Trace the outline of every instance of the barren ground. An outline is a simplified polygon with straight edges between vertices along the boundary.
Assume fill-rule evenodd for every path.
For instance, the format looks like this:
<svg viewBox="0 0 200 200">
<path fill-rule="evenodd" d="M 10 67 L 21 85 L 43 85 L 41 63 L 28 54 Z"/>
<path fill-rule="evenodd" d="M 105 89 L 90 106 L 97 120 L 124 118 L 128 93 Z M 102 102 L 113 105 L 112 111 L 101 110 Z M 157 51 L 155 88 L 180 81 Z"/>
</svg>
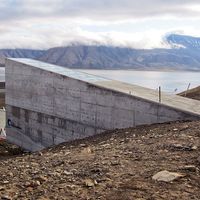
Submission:
<svg viewBox="0 0 200 200">
<path fill-rule="evenodd" d="M 16 156 L 6 154 L 6 158 L 1 155 L 0 172 L 0 195 L 2 199 L 68 199 L 90 199 L 127 200 L 144 199 L 148 200 L 159 199 L 174 199 L 189 200 L 191 199 L 200 200 L 200 176 L 199 172 L 200 166 L 200 122 L 177 122 L 169 124 L 162 124 L 117 130 L 95 137 L 71 143 L 63 144 L 57 147 L 33 154 L 15 155 Z M 185 176 L 177 180 L 167 183 L 152 180 L 152 176 L 162 170 L 167 170 L 184 174 Z"/>
<path fill-rule="evenodd" d="M 198 100 L 200 100 L 200 86 L 199 86 L 195 88 L 193 88 L 189 90 L 185 93 L 185 92 L 180 93 L 179 95 L 184 96 L 185 97 L 186 95 L 186 97 Z"/>
</svg>

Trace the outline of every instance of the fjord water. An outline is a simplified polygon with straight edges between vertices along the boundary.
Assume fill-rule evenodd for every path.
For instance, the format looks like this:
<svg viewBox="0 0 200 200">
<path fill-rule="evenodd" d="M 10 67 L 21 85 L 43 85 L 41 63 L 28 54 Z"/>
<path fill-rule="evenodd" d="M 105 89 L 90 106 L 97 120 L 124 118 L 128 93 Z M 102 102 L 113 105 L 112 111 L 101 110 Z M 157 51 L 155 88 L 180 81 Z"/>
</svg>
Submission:
<svg viewBox="0 0 200 200">
<path fill-rule="evenodd" d="M 135 84 L 153 89 L 157 89 L 160 85 L 163 91 L 171 93 L 178 93 L 183 91 L 187 89 L 189 83 L 191 83 L 190 88 L 200 85 L 200 72 L 181 71 L 177 72 L 173 71 L 168 72 L 158 71 L 145 71 L 125 70 L 84 70 L 80 69 L 77 71 L 82 71 L 87 73 L 96 75 L 106 77 L 110 79 L 118 80 L 124 82 Z M 5 79 L 5 68 L 0 68 L 0 81 L 4 81 Z"/>
<path fill-rule="evenodd" d="M 118 80 L 124 82 L 135 84 L 153 89 L 157 89 L 160 85 L 163 91 L 171 93 L 178 93 L 183 91 L 186 90 L 190 82 L 190 88 L 200 85 L 200 72 L 182 71 L 175 72 L 175 71 L 146 71 L 124 70 L 84 70 L 80 69 L 79 71 L 81 71 L 92 74 L 109 78 L 110 79 Z"/>
</svg>

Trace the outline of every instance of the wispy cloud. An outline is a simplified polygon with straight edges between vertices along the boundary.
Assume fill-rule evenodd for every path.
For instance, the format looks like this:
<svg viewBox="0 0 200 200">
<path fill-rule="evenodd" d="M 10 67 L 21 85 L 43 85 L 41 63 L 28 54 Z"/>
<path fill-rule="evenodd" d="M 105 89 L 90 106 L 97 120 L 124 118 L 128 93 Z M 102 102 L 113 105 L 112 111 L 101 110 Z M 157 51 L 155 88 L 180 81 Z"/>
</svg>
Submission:
<svg viewBox="0 0 200 200">
<path fill-rule="evenodd" d="M 135 48 L 152 48 L 167 47 L 161 38 L 168 32 L 180 30 L 187 34 L 191 34 L 195 35 L 199 34 L 196 26 L 199 26 L 200 12 L 200 4 L 199 0 L 170 0 L 166 1 L 160 0 L 102 0 L 100 1 L 90 0 L 6 0 L 0 0 L 0 48 L 48 48 L 56 46 L 63 46 L 75 42 L 79 42 L 85 44 L 98 44 L 128 46 Z"/>
<path fill-rule="evenodd" d="M 200 4 L 199 0 L 170 0 L 166 1 L 160 0 L 139 0 L 141 1 L 133 0 L 103 0 L 99 1 L 89 0 L 28 0 L 1 0 L 0 7 L 0 20 L 7 20 L 16 19 L 50 17 L 82 17 L 90 19 L 107 20 L 116 20 L 133 18 L 137 18 L 150 17 L 164 15 L 184 16 L 188 15 L 188 17 L 195 16 L 200 16 L 199 9 Z"/>
</svg>

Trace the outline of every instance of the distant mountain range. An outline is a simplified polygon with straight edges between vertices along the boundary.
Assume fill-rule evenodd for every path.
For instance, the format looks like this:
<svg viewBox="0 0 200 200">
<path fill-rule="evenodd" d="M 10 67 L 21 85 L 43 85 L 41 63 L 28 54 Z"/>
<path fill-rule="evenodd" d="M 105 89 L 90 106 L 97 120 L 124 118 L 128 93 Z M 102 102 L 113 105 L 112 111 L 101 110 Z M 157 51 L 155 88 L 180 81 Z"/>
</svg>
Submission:
<svg viewBox="0 0 200 200">
<path fill-rule="evenodd" d="M 95 45 L 91 46 L 81 45 L 73 45 L 65 47 L 60 47 L 52 48 L 47 50 L 13 49 L 4 49 L 0 50 L 0 62 L 3 63 L 4 57 L 21 57 L 37 59 L 46 62 L 59 65 L 64 66 L 71 68 L 94 69 L 130 69 L 153 70 L 200 70 L 200 38 L 189 36 L 174 34 L 170 34 L 164 38 L 163 42 L 164 42 L 172 48 L 152 49 L 137 49 L 117 47 L 107 46 L 99 46 Z"/>
<path fill-rule="evenodd" d="M 4 66 L 5 60 L 6 57 L 17 58 L 28 58 L 37 59 L 41 57 L 45 52 L 46 51 L 40 50 L 23 49 L 0 49 L 0 66 Z"/>
</svg>

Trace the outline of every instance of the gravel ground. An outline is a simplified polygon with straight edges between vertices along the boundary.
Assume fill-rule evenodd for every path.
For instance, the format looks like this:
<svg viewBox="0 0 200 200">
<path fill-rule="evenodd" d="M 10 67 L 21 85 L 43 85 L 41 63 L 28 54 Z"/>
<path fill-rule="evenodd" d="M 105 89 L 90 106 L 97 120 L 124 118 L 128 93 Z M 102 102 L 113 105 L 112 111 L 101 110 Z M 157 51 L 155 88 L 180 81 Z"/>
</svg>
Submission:
<svg viewBox="0 0 200 200">
<path fill-rule="evenodd" d="M 60 200 L 65 199 L 78 199 L 87 200 L 91 199 L 95 200 L 99 199 L 118 200 L 144 200 L 163 199 L 170 200 L 175 199 L 188 200 L 192 199 L 196 200 L 200 200 L 200 121 L 195 122 L 177 122 L 165 124 L 161 124 L 117 130 L 87 139 L 64 144 L 37 153 L 14 155 L 12 154 L 4 156 L 0 155 L 0 199 L 26 199 L 39 200 L 56 199 Z M 157 181 L 152 179 L 153 175 L 163 170 L 178 173 L 182 175 L 177 179 L 169 182 Z"/>
</svg>

